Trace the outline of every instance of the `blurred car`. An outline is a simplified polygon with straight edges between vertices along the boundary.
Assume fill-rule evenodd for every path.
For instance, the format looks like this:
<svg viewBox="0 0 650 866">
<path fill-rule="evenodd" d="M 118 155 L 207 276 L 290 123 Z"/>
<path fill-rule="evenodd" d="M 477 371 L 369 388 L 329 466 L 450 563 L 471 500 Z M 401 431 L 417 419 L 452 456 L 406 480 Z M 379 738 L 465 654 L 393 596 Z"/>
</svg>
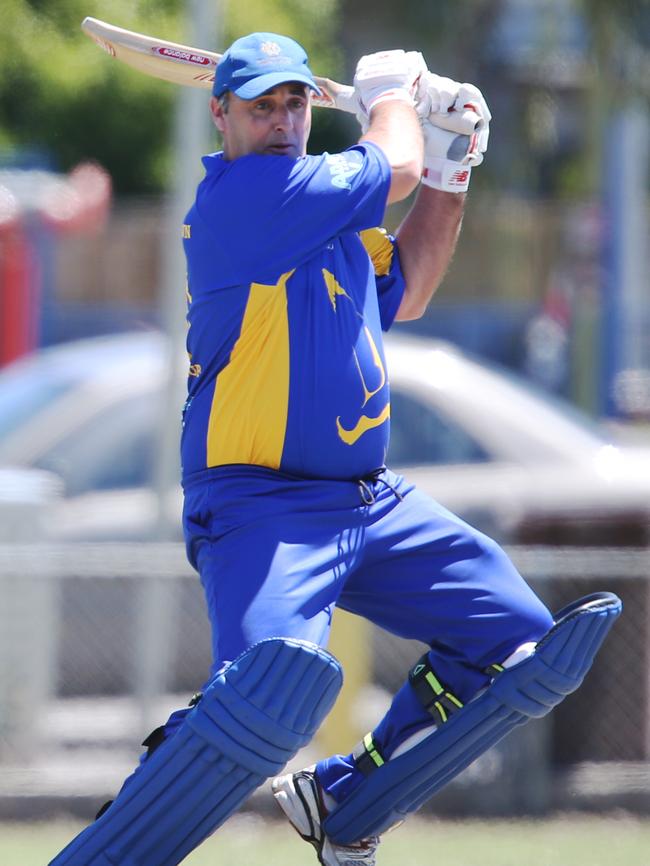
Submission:
<svg viewBox="0 0 650 866">
<path fill-rule="evenodd" d="M 35 536 L 45 535 L 49 513 L 53 504 L 59 502 L 62 492 L 61 480 L 51 473 L 29 468 L 0 468 L 0 543 L 9 541 L 29 543 Z"/>
<path fill-rule="evenodd" d="M 51 538 L 65 540 L 134 540 L 152 537 L 156 532 L 160 506 L 153 489 L 159 434 L 165 415 L 180 429 L 176 407 L 164 412 L 168 357 L 168 345 L 160 333 L 149 331 L 75 341 L 46 349 L 19 360 L 0 372 L 0 465 L 31 467 L 54 473 L 62 480 L 65 497 L 49 514 L 48 533 Z M 170 522 L 180 520 L 179 494 L 175 489 L 166 496 Z M 178 408 L 183 398 L 178 394 Z"/>
<path fill-rule="evenodd" d="M 418 486 L 453 511 L 504 543 L 644 546 L 650 542 L 650 447 L 615 443 L 612 432 L 566 402 L 543 392 L 510 372 L 474 360 L 448 344 L 400 338 L 391 343 L 388 360 L 392 389 L 392 437 L 389 463 L 401 467 Z"/>
<path fill-rule="evenodd" d="M 650 448 L 617 446 L 606 431 L 567 405 L 538 393 L 512 375 L 478 362 L 445 342 L 395 335 L 387 337 L 386 348 L 392 391 L 391 446 L 387 462 L 441 503 L 504 543 L 620 544 L 639 546 L 650 542 Z M 168 392 L 168 343 L 159 332 L 142 332 L 88 339 L 43 350 L 10 366 L 0 373 L 0 464 L 44 470 L 61 477 L 66 494 L 49 519 L 49 536 L 58 539 L 93 540 L 133 540 L 153 537 L 159 524 L 161 502 L 168 522 L 180 538 L 180 490 L 176 484 L 159 500 L 154 491 L 155 466 L 163 427 L 177 438 L 182 395 Z"/>
</svg>

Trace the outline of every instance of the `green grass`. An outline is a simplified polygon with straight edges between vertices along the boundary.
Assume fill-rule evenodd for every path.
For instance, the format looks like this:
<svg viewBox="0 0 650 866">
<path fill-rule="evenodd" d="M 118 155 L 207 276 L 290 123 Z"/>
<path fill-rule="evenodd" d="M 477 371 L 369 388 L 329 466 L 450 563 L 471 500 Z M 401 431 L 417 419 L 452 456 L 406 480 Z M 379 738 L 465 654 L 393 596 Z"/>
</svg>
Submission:
<svg viewBox="0 0 650 866">
<path fill-rule="evenodd" d="M 621 814 L 603 817 L 566 816 L 540 821 L 444 821 L 415 819 L 384 838 L 378 856 L 378 866 L 650 866 L 650 823 Z M 219 832 L 184 861 L 187 866 L 277 866 L 317 866 L 315 854 L 285 824 L 245 814 L 232 819 Z M 80 828 L 71 822 L 12 824 L 0 824 L 0 865 L 5 866 L 44 866 Z"/>
</svg>

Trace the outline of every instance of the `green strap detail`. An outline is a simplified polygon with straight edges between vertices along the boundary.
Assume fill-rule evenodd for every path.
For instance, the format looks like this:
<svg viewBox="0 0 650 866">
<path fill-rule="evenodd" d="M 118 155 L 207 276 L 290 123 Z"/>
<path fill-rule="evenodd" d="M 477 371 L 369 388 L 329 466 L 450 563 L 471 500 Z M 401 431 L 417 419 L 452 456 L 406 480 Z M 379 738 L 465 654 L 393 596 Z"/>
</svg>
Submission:
<svg viewBox="0 0 650 866">
<path fill-rule="evenodd" d="M 492 677 L 497 676 L 504 671 L 503 665 L 497 663 L 493 663 L 485 669 L 485 673 Z"/>
<path fill-rule="evenodd" d="M 428 670 L 425 675 L 425 679 L 429 684 L 436 695 L 440 695 L 444 693 L 444 689 L 431 670 Z"/>
<path fill-rule="evenodd" d="M 364 736 L 363 740 L 355 747 L 352 753 L 357 768 L 365 777 L 377 769 L 384 765 L 385 761 L 374 741 L 372 731 Z"/>
<path fill-rule="evenodd" d="M 447 721 L 450 715 L 457 710 L 463 708 L 463 703 L 439 681 L 432 669 L 426 653 L 412 669 L 409 674 L 409 681 L 416 695 L 426 710 L 441 724 Z"/>
<path fill-rule="evenodd" d="M 440 702 L 435 702 L 434 707 L 437 709 L 441 722 L 444 723 L 448 720 L 448 715 Z"/>
<path fill-rule="evenodd" d="M 378 750 L 376 749 L 373 738 L 372 733 L 368 733 L 363 739 L 363 744 L 366 751 L 377 767 L 384 765 L 384 760 Z"/>
</svg>

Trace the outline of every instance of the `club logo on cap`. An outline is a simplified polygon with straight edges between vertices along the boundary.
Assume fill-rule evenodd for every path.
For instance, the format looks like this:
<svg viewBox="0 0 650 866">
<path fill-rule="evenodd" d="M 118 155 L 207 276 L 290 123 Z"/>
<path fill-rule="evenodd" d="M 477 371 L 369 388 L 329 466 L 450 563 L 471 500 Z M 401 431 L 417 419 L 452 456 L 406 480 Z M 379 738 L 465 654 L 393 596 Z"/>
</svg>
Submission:
<svg viewBox="0 0 650 866">
<path fill-rule="evenodd" d="M 276 42 L 270 41 L 264 41 L 260 46 L 260 50 L 264 53 L 271 56 L 276 56 L 282 53 L 282 49 Z"/>
</svg>

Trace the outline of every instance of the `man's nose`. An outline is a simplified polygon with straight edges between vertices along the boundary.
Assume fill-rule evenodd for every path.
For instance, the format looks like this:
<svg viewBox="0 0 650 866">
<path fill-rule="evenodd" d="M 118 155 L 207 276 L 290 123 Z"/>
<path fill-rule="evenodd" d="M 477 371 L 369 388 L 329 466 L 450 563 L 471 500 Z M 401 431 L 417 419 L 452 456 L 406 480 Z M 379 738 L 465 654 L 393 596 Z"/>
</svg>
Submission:
<svg viewBox="0 0 650 866">
<path fill-rule="evenodd" d="M 291 123 L 291 114 L 287 106 L 278 106 L 274 113 L 274 124 L 277 128 L 281 128 L 283 129 L 289 127 Z"/>
</svg>

